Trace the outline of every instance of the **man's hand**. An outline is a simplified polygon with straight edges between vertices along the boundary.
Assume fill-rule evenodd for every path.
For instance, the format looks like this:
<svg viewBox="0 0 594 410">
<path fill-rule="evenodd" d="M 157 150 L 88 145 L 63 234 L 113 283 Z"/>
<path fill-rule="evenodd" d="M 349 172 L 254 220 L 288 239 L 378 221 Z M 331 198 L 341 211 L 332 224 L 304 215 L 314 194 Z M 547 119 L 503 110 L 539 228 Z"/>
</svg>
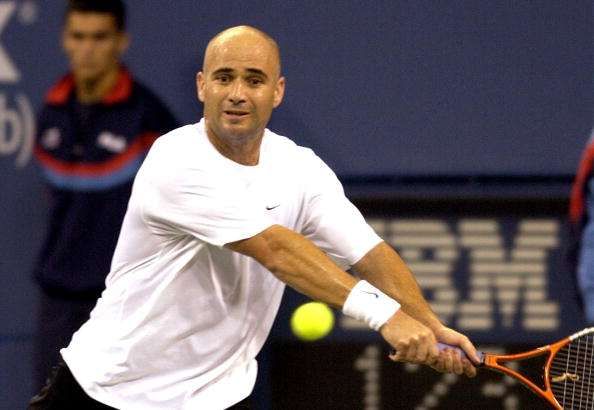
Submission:
<svg viewBox="0 0 594 410">
<path fill-rule="evenodd" d="M 383 325 L 380 332 L 384 339 L 395 349 L 396 353 L 390 355 L 390 360 L 408 362 L 427 365 L 440 372 L 447 373 L 464 374 L 469 377 L 474 377 L 476 373 L 476 368 L 468 358 L 472 358 L 473 363 L 479 363 L 475 348 L 467 337 L 449 328 L 442 326 L 434 332 L 428 327 L 409 316 L 400 310 Z M 467 355 L 462 355 L 454 349 L 446 349 L 440 352 L 437 346 L 438 341 L 447 344 L 460 347 Z"/>
<path fill-rule="evenodd" d="M 435 336 L 431 329 L 411 317 L 401 310 L 398 310 L 380 329 L 380 333 L 385 340 L 395 349 L 396 353 L 389 357 L 395 361 L 401 361 L 429 365 L 435 365 L 440 355 L 437 345 L 437 341 Z"/>
<path fill-rule="evenodd" d="M 480 363 L 476 349 L 467 337 L 449 328 L 443 326 L 435 331 L 435 336 L 439 342 L 454 346 L 460 347 L 465 353 L 465 355 L 454 349 L 447 349 L 441 352 L 437 361 L 430 366 L 436 370 L 441 372 L 454 373 L 459 375 L 464 374 L 469 377 L 474 377 L 476 374 L 476 365 Z"/>
</svg>

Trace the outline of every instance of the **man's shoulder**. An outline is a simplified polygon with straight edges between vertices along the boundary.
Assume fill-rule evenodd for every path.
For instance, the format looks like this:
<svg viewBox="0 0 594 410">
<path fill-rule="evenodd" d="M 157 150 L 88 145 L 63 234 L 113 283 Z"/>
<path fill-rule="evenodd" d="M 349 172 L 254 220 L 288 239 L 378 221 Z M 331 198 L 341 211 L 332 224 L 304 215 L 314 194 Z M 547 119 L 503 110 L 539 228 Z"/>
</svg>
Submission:
<svg viewBox="0 0 594 410">
<path fill-rule="evenodd" d="M 188 124 L 172 130 L 165 134 L 157 138 L 151 147 L 144 162 L 143 167 L 162 167 L 167 170 L 184 168 L 193 154 L 199 153 L 200 150 L 195 148 L 195 138 L 191 138 L 195 135 L 195 128 L 196 124 Z"/>
<path fill-rule="evenodd" d="M 171 167 L 176 168 L 188 166 L 189 163 L 198 166 L 203 163 L 210 162 L 210 157 L 208 148 L 205 144 L 205 139 L 201 132 L 199 127 L 200 123 L 193 123 L 176 128 L 161 136 L 154 142 L 149 152 L 149 156 L 156 159 L 169 162 Z"/>
<path fill-rule="evenodd" d="M 311 178 L 312 182 L 320 179 L 321 175 L 335 175 L 332 170 L 321 157 L 317 155 L 313 149 L 299 145 L 290 139 L 281 135 L 268 131 L 268 145 L 276 163 L 289 168 L 296 170 L 301 178 Z"/>
<path fill-rule="evenodd" d="M 196 141 L 192 141 L 196 139 L 198 132 L 197 128 L 197 124 L 187 124 L 174 129 L 164 134 L 158 138 L 154 144 L 158 146 L 160 150 L 161 149 L 178 149 L 183 147 Z"/>
<path fill-rule="evenodd" d="M 312 158 L 317 156 L 311 148 L 299 145 L 291 139 L 267 129 L 266 133 L 267 144 L 273 152 L 274 150 L 277 154 L 282 153 L 291 156 L 296 156 L 301 159 L 306 158 Z"/>
</svg>

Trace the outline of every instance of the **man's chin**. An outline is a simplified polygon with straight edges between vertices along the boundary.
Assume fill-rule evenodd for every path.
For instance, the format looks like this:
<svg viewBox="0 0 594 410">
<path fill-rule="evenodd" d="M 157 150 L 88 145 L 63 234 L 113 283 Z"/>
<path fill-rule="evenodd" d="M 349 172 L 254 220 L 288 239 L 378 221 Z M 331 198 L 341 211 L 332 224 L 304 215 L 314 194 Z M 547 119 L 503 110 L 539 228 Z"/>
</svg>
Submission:
<svg viewBox="0 0 594 410">
<path fill-rule="evenodd" d="M 224 131 L 228 133 L 241 134 L 247 134 L 255 132 L 255 127 L 250 122 L 245 119 L 238 119 L 240 120 L 223 121 L 221 125 Z"/>
<path fill-rule="evenodd" d="M 225 126 L 222 130 L 225 136 L 234 140 L 245 140 L 253 138 L 259 136 L 259 130 L 252 127 L 244 126 L 240 126 L 236 124 L 232 124 L 234 125 L 229 125 Z"/>
<path fill-rule="evenodd" d="M 86 82 L 95 82 L 100 79 L 104 72 L 105 71 L 95 67 L 77 67 L 72 70 L 79 81 Z"/>
</svg>

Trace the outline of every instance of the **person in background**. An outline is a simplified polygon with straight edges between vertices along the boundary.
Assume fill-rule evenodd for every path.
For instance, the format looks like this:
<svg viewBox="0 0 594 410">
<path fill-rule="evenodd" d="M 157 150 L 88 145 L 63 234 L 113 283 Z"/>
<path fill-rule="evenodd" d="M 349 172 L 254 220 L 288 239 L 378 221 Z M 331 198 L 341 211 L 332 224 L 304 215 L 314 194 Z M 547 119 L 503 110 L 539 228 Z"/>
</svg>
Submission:
<svg viewBox="0 0 594 410">
<path fill-rule="evenodd" d="M 572 187 L 569 208 L 570 233 L 569 238 L 569 269 L 575 274 L 576 294 L 578 302 L 582 308 L 586 321 L 590 324 L 594 324 L 594 174 L 594 131 L 582 153 L 581 160 Z"/>
<path fill-rule="evenodd" d="M 34 269 L 34 278 L 40 288 L 38 327 L 34 351 L 34 382 L 36 391 L 42 386 L 51 366 L 57 362 L 60 348 L 67 345 L 74 331 L 86 321 L 102 290 L 131 191 L 133 179 L 152 143 L 162 134 L 176 127 L 176 120 L 158 97 L 135 79 L 120 59 L 130 43 L 125 30 L 125 7 L 121 0 L 71 0 L 67 2 L 62 35 L 62 45 L 72 69 L 49 90 L 39 116 L 35 155 L 48 187 L 50 208 L 48 232 Z"/>
</svg>

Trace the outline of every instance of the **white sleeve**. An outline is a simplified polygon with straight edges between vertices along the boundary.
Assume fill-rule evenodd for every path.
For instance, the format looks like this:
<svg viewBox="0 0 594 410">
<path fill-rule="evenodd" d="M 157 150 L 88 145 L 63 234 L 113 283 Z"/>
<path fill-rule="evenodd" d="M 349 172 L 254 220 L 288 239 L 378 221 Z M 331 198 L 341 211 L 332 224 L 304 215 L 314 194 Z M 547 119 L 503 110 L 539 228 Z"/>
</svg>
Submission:
<svg viewBox="0 0 594 410">
<path fill-rule="evenodd" d="M 358 209 L 346 198 L 342 185 L 332 170 L 320 159 L 313 154 L 314 160 L 311 164 L 310 175 L 308 183 L 309 191 L 306 209 L 306 218 L 303 234 L 329 255 L 343 268 L 348 268 L 357 262 L 368 252 L 382 240 L 366 222 Z"/>
<path fill-rule="evenodd" d="M 265 214 L 263 207 L 257 206 L 252 196 L 248 194 L 245 186 L 240 180 L 197 167 L 187 168 L 166 171 L 151 169 L 139 175 L 139 186 L 142 190 L 142 213 L 145 221 L 157 234 L 188 234 L 212 245 L 220 246 L 256 235 L 272 225 L 273 221 Z"/>
</svg>

